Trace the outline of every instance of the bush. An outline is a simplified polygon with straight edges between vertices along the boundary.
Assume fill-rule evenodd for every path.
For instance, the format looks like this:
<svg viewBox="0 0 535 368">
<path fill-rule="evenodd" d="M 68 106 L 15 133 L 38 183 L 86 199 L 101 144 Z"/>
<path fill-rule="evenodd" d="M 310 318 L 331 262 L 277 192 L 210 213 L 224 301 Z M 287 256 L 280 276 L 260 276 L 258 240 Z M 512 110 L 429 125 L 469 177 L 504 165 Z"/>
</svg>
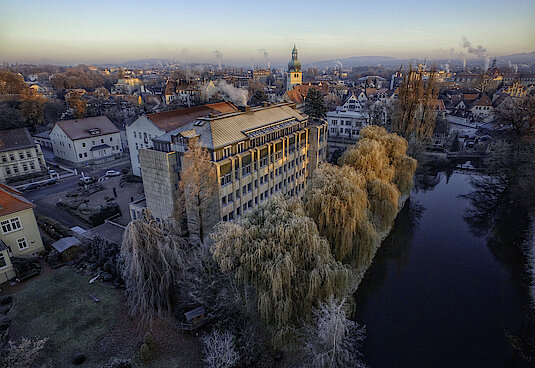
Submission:
<svg viewBox="0 0 535 368">
<path fill-rule="evenodd" d="M 113 358 L 102 368 L 132 368 L 135 366 L 134 365 L 130 360 L 121 358 Z"/>
</svg>

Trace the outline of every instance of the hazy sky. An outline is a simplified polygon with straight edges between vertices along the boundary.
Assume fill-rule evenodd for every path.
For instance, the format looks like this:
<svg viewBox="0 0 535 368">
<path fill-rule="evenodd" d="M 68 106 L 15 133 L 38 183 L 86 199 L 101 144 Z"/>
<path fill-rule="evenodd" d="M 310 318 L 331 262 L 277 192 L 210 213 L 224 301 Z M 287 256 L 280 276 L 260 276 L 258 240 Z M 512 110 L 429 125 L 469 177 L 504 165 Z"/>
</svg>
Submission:
<svg viewBox="0 0 535 368">
<path fill-rule="evenodd" d="M 408 0 L 328 1 L 302 0 L 284 1 L 194 0 L 186 1 L 142 0 L 118 1 L 0 0 L 0 62 L 87 63 L 103 63 L 152 58 L 167 58 L 189 62 L 216 62 L 216 51 L 220 52 L 223 64 L 263 65 L 269 57 L 273 65 L 285 63 L 289 60 L 292 46 L 296 42 L 300 55 L 300 60 L 305 63 L 326 59 L 372 55 L 427 58 L 448 57 L 466 51 L 462 46 L 462 38 L 466 37 L 474 48 L 480 45 L 488 50 L 490 57 L 514 53 L 535 51 L 535 0 L 461 0 L 438 1 Z"/>
</svg>

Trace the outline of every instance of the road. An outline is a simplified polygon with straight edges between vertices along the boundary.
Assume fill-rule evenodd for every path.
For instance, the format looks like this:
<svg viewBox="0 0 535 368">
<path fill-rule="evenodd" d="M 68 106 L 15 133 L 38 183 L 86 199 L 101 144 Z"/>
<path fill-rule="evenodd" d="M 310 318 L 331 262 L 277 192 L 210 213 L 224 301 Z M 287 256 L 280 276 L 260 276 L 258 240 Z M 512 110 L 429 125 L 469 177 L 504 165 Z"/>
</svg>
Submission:
<svg viewBox="0 0 535 368">
<path fill-rule="evenodd" d="M 57 184 L 39 188 L 35 190 L 23 193 L 25 197 L 36 205 L 35 212 L 54 219 L 69 227 L 79 226 L 87 230 L 92 226 L 79 219 L 71 215 L 64 210 L 54 205 L 47 204 L 42 198 L 59 193 L 68 191 L 78 187 L 79 176 L 72 176 L 62 179 L 60 179 Z M 124 168 L 129 166 L 129 162 L 123 162 L 125 161 L 109 166 L 108 167 L 84 172 L 86 176 L 100 177 L 104 175 L 106 171 L 112 169 L 120 171 Z"/>
</svg>

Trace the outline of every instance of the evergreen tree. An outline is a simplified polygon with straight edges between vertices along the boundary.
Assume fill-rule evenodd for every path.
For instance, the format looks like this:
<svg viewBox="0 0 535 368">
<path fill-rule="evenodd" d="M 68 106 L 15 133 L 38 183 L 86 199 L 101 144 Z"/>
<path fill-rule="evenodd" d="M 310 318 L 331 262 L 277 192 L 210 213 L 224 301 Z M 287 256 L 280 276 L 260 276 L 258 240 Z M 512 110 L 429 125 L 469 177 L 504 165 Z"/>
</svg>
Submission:
<svg viewBox="0 0 535 368">
<path fill-rule="evenodd" d="M 309 88 L 305 101 L 305 107 L 304 111 L 308 116 L 312 118 L 321 119 L 325 118 L 327 110 L 322 93 L 315 88 Z"/>
<path fill-rule="evenodd" d="M 264 102 L 267 101 L 267 97 L 263 91 L 258 89 L 256 90 L 255 90 L 249 102 L 250 105 L 252 106 L 256 106 L 260 105 Z"/>
</svg>

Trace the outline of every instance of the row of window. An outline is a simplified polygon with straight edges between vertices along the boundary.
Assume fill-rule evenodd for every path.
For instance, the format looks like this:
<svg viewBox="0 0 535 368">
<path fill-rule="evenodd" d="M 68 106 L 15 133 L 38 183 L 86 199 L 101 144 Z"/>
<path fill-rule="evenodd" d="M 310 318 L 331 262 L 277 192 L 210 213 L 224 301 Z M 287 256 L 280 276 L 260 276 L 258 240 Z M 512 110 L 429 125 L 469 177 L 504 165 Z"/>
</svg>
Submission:
<svg viewBox="0 0 535 368">
<path fill-rule="evenodd" d="M 360 131 L 361 130 L 356 129 L 352 129 L 348 128 L 344 129 L 345 128 L 340 128 L 339 131 L 340 134 L 347 134 L 358 135 Z M 338 132 L 338 128 L 331 128 L 331 133 L 336 133 Z"/>
<path fill-rule="evenodd" d="M 229 214 L 223 216 L 223 221 L 233 220 L 236 217 L 240 217 L 242 213 L 253 208 L 253 201 L 252 199 L 245 203 L 241 207 L 237 207 L 235 211 L 233 209 Z M 268 199 L 270 196 L 279 191 L 282 190 L 282 182 L 269 190 L 267 190 L 262 193 L 254 198 L 254 206 L 258 205 L 260 200 L 260 202 Z M 284 194 L 291 197 L 298 194 L 304 189 L 305 185 L 304 183 L 299 183 L 295 188 L 288 191 Z"/>
<path fill-rule="evenodd" d="M 22 227 L 19 216 L 14 218 L 8 219 L 0 222 L 0 226 L 2 230 L 3 234 L 6 234 L 22 229 Z"/>
<path fill-rule="evenodd" d="M 134 138 L 139 139 L 146 139 L 150 140 L 152 137 L 152 135 L 145 132 L 139 132 L 133 131 L 133 134 Z"/>
<path fill-rule="evenodd" d="M 102 144 L 106 143 L 105 142 L 104 138 L 101 138 L 100 143 Z M 94 140 L 91 141 L 92 145 L 93 146 L 97 145 L 96 144 L 95 140 Z M 113 142 L 113 137 L 109 137 L 109 142 Z M 82 147 L 86 147 L 86 143 L 84 142 L 82 142 Z M 69 147 L 71 147 L 70 145 L 69 143 Z"/>
<path fill-rule="evenodd" d="M 14 165 L 12 166 L 6 166 L 5 169 L 6 175 L 15 175 L 19 173 L 19 165 Z M 32 161 L 28 163 L 22 163 L 22 168 L 23 172 L 27 172 L 28 170 L 32 171 L 35 170 L 35 165 L 33 161 Z"/>
<path fill-rule="evenodd" d="M 26 158 L 31 158 L 33 157 L 32 152 L 28 150 L 29 151 L 19 151 L 18 154 L 20 160 L 22 160 Z M 15 153 L 9 153 L 9 161 L 14 161 L 16 160 Z M 8 162 L 8 156 L 5 154 L 4 154 L 1 156 L 3 164 L 4 163 Z"/>
</svg>

